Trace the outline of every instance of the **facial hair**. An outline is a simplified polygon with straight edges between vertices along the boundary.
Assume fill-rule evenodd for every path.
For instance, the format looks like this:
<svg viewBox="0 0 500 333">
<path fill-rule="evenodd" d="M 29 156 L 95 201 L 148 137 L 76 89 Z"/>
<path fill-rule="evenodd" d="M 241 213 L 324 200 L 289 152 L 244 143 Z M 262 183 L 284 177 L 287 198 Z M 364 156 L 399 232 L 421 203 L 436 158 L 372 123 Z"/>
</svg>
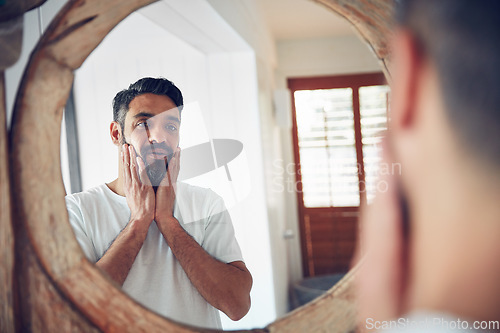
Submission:
<svg viewBox="0 0 500 333">
<path fill-rule="evenodd" d="M 168 162 L 173 155 L 172 149 L 163 143 L 156 144 L 147 144 L 142 147 L 138 153 L 134 146 L 127 142 L 127 140 L 122 140 L 127 144 L 133 147 L 136 152 L 137 156 L 142 159 L 145 165 L 145 170 L 148 177 L 152 186 L 156 189 L 160 184 L 167 172 L 168 166 Z M 149 153 L 155 150 L 161 150 L 169 152 L 163 159 L 155 159 L 149 163 L 145 157 Z"/>
<path fill-rule="evenodd" d="M 151 163 L 147 165 L 145 170 L 147 174 L 152 186 L 155 187 L 159 186 L 166 174 L 168 166 L 168 160 L 166 157 L 163 159 L 156 159 Z"/>
</svg>

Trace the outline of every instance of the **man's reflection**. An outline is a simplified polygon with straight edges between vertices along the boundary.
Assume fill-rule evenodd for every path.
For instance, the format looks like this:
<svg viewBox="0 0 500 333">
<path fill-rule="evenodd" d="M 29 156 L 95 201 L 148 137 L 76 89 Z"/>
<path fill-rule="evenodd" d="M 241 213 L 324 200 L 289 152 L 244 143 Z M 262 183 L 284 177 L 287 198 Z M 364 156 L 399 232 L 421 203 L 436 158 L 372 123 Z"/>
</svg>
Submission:
<svg viewBox="0 0 500 333">
<path fill-rule="evenodd" d="M 217 308 L 234 320 L 242 318 L 249 310 L 252 278 L 243 261 L 240 249 L 234 236 L 234 230 L 228 213 L 221 198 L 209 190 L 176 182 L 180 163 L 179 133 L 183 100 L 181 92 L 170 81 L 163 79 L 143 78 L 116 95 L 113 102 L 114 119 L 110 127 L 111 139 L 120 151 L 118 178 L 110 183 L 101 185 L 84 192 L 67 196 L 66 201 L 71 223 L 78 241 L 87 257 L 104 271 L 138 302 L 163 315 L 185 323 L 203 327 L 220 328 L 221 324 Z"/>
<path fill-rule="evenodd" d="M 170 108 L 158 114 L 154 114 L 150 112 L 140 112 L 133 115 L 132 130 L 130 137 L 131 142 L 126 142 L 125 136 L 122 136 L 122 144 L 130 145 L 138 148 L 139 155 L 138 166 L 145 164 L 145 171 L 152 186 L 156 189 L 164 178 L 167 171 L 168 163 L 174 154 L 174 150 L 178 151 L 177 147 L 179 140 L 179 128 L 180 124 L 179 113 L 175 104 L 166 101 L 166 106 Z M 146 97 L 138 96 L 139 102 L 148 103 L 156 103 Z"/>
</svg>

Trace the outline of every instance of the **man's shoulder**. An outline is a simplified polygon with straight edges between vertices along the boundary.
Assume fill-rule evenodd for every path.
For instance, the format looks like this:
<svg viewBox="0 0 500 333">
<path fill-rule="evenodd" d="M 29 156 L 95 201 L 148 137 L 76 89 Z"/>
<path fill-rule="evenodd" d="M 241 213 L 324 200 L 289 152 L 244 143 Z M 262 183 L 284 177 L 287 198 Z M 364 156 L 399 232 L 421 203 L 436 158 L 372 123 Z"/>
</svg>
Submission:
<svg viewBox="0 0 500 333">
<path fill-rule="evenodd" d="M 105 189 L 102 187 L 106 187 L 106 184 L 102 184 L 97 186 L 96 186 L 86 190 L 79 192 L 66 195 L 66 200 L 81 201 L 91 200 L 104 196 Z"/>
<path fill-rule="evenodd" d="M 81 192 L 66 195 L 65 199 L 67 205 L 71 205 L 71 204 L 80 206 L 84 205 L 84 206 L 103 203 L 107 202 L 112 201 L 120 200 L 119 195 L 114 193 L 109 189 L 107 185 L 103 183 L 103 184 L 96 186 Z"/>
<path fill-rule="evenodd" d="M 123 218 L 123 215 L 129 215 L 128 205 L 127 205 L 126 198 L 115 193 L 104 184 L 103 184 L 84 191 L 67 195 L 65 198 L 66 207 L 71 219 L 72 218 L 76 220 L 85 220 L 85 223 L 104 225 L 98 222 L 104 218 L 109 219 L 117 217 Z M 127 216 L 124 218 L 128 220 Z"/>
</svg>

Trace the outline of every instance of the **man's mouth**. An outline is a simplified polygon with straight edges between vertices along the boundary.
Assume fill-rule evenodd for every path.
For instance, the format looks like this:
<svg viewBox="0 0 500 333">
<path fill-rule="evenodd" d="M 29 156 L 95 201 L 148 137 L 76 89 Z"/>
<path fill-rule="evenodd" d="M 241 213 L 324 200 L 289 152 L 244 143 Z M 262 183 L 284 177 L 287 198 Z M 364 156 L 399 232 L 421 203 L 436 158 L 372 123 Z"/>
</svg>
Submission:
<svg viewBox="0 0 500 333">
<path fill-rule="evenodd" d="M 171 156 L 172 158 L 173 153 L 167 150 L 161 149 L 156 149 L 152 148 L 154 149 L 148 149 L 144 152 L 143 156 L 146 157 L 150 157 L 156 159 L 165 159 L 170 160 Z"/>
<path fill-rule="evenodd" d="M 141 156 L 146 166 L 146 171 L 150 180 L 152 186 L 159 186 L 167 171 L 168 164 L 174 153 L 167 147 L 157 147 L 150 145 L 141 149 Z"/>
<path fill-rule="evenodd" d="M 155 158 L 163 158 L 168 157 L 172 154 L 167 153 L 169 152 L 157 151 L 150 151 L 152 152 L 148 152 L 147 155 L 152 156 Z"/>
</svg>

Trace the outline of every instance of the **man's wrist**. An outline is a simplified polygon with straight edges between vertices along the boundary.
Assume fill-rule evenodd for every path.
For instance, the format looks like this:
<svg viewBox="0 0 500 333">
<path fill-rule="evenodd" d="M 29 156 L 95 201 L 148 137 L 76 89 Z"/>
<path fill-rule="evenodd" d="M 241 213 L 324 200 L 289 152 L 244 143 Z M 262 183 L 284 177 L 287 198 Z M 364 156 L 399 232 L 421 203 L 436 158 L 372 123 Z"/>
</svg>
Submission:
<svg viewBox="0 0 500 333">
<path fill-rule="evenodd" d="M 164 225 L 162 224 L 168 225 L 173 224 L 177 224 L 179 223 L 177 219 L 172 215 L 167 215 L 169 216 L 161 217 L 155 217 L 155 221 L 158 223 Z"/>
<path fill-rule="evenodd" d="M 172 228 L 179 225 L 179 221 L 173 216 L 169 215 L 170 216 L 154 218 L 156 219 L 155 220 L 159 229 L 163 234 L 168 233 L 171 229 Z"/>
<path fill-rule="evenodd" d="M 145 238 L 149 229 L 149 227 L 152 221 L 152 219 L 142 218 L 131 218 L 127 226 L 127 228 L 130 233 L 133 237 Z"/>
</svg>

